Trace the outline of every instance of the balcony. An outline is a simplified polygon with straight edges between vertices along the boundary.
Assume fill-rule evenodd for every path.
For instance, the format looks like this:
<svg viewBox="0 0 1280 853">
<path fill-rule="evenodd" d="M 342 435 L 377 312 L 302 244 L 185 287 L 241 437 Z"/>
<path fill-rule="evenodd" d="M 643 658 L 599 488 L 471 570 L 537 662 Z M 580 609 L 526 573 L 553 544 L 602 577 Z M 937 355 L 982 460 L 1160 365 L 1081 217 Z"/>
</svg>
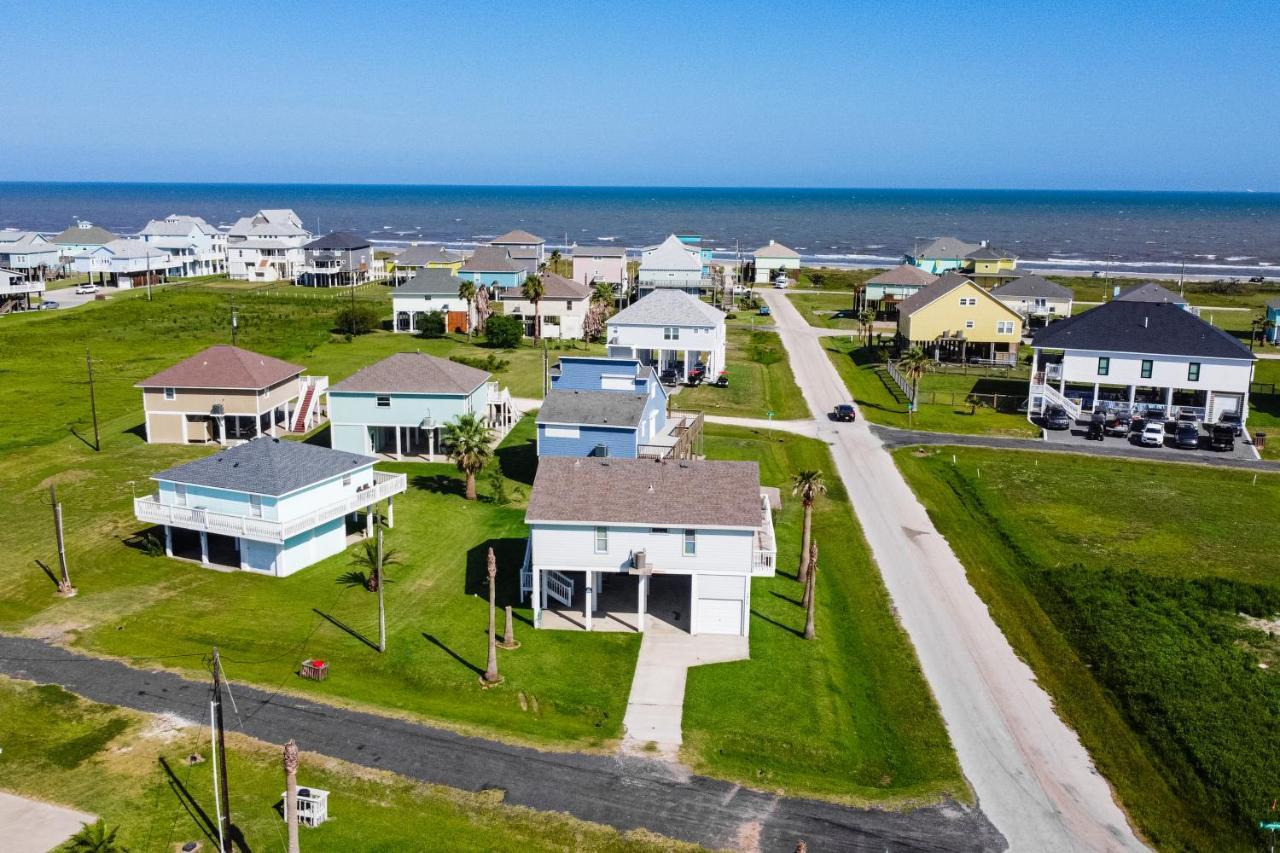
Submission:
<svg viewBox="0 0 1280 853">
<path fill-rule="evenodd" d="M 662 432 L 653 437 L 653 442 L 636 446 L 638 458 L 675 459 L 688 459 L 702 455 L 703 416 L 701 412 L 687 412 L 673 411 L 668 414 L 666 424 Z"/>
<path fill-rule="evenodd" d="M 769 497 L 762 493 L 761 497 L 762 519 L 761 526 L 756 532 L 753 552 L 752 575 L 767 576 L 773 576 L 776 568 L 776 542 Z"/>
<path fill-rule="evenodd" d="M 134 499 L 135 515 L 140 521 L 273 543 L 282 544 L 289 538 L 398 494 L 406 491 L 407 475 L 374 471 L 374 484 L 344 500 L 329 505 L 300 517 L 282 522 L 256 517 L 219 513 L 196 507 L 170 505 L 161 503 L 156 494 Z"/>
<path fill-rule="evenodd" d="M 9 284 L 0 284 L 0 296 L 5 296 L 35 293 L 42 293 L 45 289 L 45 283 L 38 281 L 15 281 Z"/>
</svg>

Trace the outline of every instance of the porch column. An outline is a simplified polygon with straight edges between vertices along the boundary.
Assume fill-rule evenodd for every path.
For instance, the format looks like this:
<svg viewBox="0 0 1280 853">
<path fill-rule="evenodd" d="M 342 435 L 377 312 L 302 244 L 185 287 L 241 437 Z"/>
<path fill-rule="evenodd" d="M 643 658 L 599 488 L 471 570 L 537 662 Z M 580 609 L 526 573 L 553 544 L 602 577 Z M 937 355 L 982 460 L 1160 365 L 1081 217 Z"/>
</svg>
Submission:
<svg viewBox="0 0 1280 853">
<path fill-rule="evenodd" d="M 242 571 L 247 569 L 248 567 L 244 557 L 244 551 L 241 538 L 236 538 L 235 540 L 237 553 L 239 560 L 239 566 Z"/>
<path fill-rule="evenodd" d="M 387 528 L 394 528 L 394 496 L 389 496 L 387 500 Z"/>
<path fill-rule="evenodd" d="M 642 633 L 645 629 L 645 617 L 647 609 L 647 592 L 649 577 L 643 575 L 638 578 L 638 591 L 637 630 Z"/>
<path fill-rule="evenodd" d="M 166 556 L 171 558 L 173 556 L 172 541 L 172 528 L 168 525 L 164 525 L 165 549 Z"/>
<path fill-rule="evenodd" d="M 397 461 L 402 460 L 402 427 L 398 426 L 394 427 L 395 433 L 395 457 Z"/>
<path fill-rule="evenodd" d="M 594 571 L 584 571 L 584 619 L 586 630 L 589 631 L 592 629 L 592 614 L 594 609 L 593 592 Z"/>
<path fill-rule="evenodd" d="M 1133 411 L 1136 399 L 1136 385 L 1128 385 L 1128 404 L 1131 414 Z"/>
<path fill-rule="evenodd" d="M 698 629 L 696 603 L 698 599 L 698 574 L 694 573 L 690 575 L 691 581 L 690 585 L 691 589 L 691 595 L 689 609 L 689 618 L 690 634 L 696 634 Z"/>
<path fill-rule="evenodd" d="M 1060 375 L 1059 388 L 1059 392 L 1065 396 L 1065 369 L 1062 369 Z M 1065 361 L 1061 363 L 1065 366 Z"/>
<path fill-rule="evenodd" d="M 547 591 L 546 586 L 541 577 L 541 570 L 536 567 L 534 569 L 534 595 L 535 605 L 540 613 L 547 608 Z M 534 624 L 540 627 L 540 620 Z"/>
<path fill-rule="evenodd" d="M 207 532 L 202 530 L 199 534 L 201 551 L 201 561 L 203 565 L 209 565 L 208 548 L 208 536 Z"/>
<path fill-rule="evenodd" d="M 1100 383 L 1096 382 L 1094 383 L 1093 400 L 1092 407 L 1093 411 L 1098 411 L 1098 407 L 1100 390 Z"/>
<path fill-rule="evenodd" d="M 366 538 L 373 535 L 373 513 L 370 511 L 366 511 L 366 515 L 365 534 Z"/>
<path fill-rule="evenodd" d="M 682 351 L 683 353 L 683 381 L 687 384 L 689 377 L 689 373 L 690 351 L 686 349 Z"/>
<path fill-rule="evenodd" d="M 435 429 L 434 428 L 427 430 L 428 460 L 432 460 L 435 452 Z"/>
<path fill-rule="evenodd" d="M 1174 387 L 1170 386 L 1166 388 L 1165 401 L 1165 414 L 1166 420 L 1170 415 L 1172 406 L 1173 388 Z"/>
</svg>

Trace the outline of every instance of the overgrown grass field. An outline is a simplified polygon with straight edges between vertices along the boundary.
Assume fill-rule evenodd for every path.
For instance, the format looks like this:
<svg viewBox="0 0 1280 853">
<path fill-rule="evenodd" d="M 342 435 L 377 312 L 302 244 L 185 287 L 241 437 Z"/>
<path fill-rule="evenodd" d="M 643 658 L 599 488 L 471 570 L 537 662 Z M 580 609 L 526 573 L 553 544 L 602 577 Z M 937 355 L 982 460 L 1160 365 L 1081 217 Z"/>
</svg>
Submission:
<svg viewBox="0 0 1280 853">
<path fill-rule="evenodd" d="M 727 370 L 730 383 L 728 388 L 719 388 L 707 383 L 691 388 L 683 388 L 672 399 L 672 408 L 718 415 L 765 418 L 771 411 L 776 419 L 800 419 L 808 417 L 807 407 L 794 378 L 786 351 L 776 333 L 731 325 L 727 330 L 726 352 Z"/>
</svg>

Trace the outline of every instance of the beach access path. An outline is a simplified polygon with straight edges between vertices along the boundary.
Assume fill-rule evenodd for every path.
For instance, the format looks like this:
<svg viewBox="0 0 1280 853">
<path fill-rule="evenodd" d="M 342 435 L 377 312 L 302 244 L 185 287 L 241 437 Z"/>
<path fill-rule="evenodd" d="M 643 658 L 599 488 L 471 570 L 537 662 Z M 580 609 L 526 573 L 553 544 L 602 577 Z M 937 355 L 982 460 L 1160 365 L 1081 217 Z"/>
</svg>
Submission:
<svg viewBox="0 0 1280 853">
<path fill-rule="evenodd" d="M 828 443 L 841 478 L 899 616 L 914 645 L 924 673 L 933 690 L 965 774 L 977 794 L 979 806 L 1015 850 L 1064 851 L 1145 850 L 1077 736 L 1055 713 L 1050 699 L 993 621 L 987 608 L 968 581 L 966 571 L 903 478 L 883 443 L 861 417 L 854 423 L 835 423 L 826 416 L 838 402 L 848 402 L 848 391 L 810 326 L 782 291 L 763 292 L 788 354 L 795 377 L 816 421 L 818 437 Z"/>
</svg>

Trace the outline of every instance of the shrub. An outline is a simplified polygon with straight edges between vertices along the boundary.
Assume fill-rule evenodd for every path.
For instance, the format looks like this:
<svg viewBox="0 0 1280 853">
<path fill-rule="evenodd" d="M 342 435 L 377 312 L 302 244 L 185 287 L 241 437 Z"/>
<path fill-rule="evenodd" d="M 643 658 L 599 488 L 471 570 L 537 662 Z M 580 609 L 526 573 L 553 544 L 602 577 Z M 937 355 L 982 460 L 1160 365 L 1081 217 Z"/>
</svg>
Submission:
<svg viewBox="0 0 1280 853">
<path fill-rule="evenodd" d="M 487 343 L 491 346 L 501 348 L 514 348 L 519 346 L 523 338 L 524 326 L 520 318 L 509 315 L 496 315 L 489 318 L 486 324 L 485 334 Z"/>
<path fill-rule="evenodd" d="M 446 328 L 446 319 L 444 314 L 438 310 L 420 315 L 418 323 L 419 333 L 421 337 L 430 338 L 436 338 L 441 337 L 445 334 Z"/>
<path fill-rule="evenodd" d="M 497 373 L 507 369 L 510 365 L 509 360 L 499 358 L 496 354 L 490 353 L 483 358 L 471 356 L 459 355 L 450 356 L 451 361 L 462 364 L 492 373 Z"/>
<path fill-rule="evenodd" d="M 366 302 L 359 302 L 352 304 L 347 304 L 338 309 L 335 319 L 338 331 L 347 336 L 361 335 L 371 332 L 381 324 L 382 312 L 377 306 Z"/>
</svg>

